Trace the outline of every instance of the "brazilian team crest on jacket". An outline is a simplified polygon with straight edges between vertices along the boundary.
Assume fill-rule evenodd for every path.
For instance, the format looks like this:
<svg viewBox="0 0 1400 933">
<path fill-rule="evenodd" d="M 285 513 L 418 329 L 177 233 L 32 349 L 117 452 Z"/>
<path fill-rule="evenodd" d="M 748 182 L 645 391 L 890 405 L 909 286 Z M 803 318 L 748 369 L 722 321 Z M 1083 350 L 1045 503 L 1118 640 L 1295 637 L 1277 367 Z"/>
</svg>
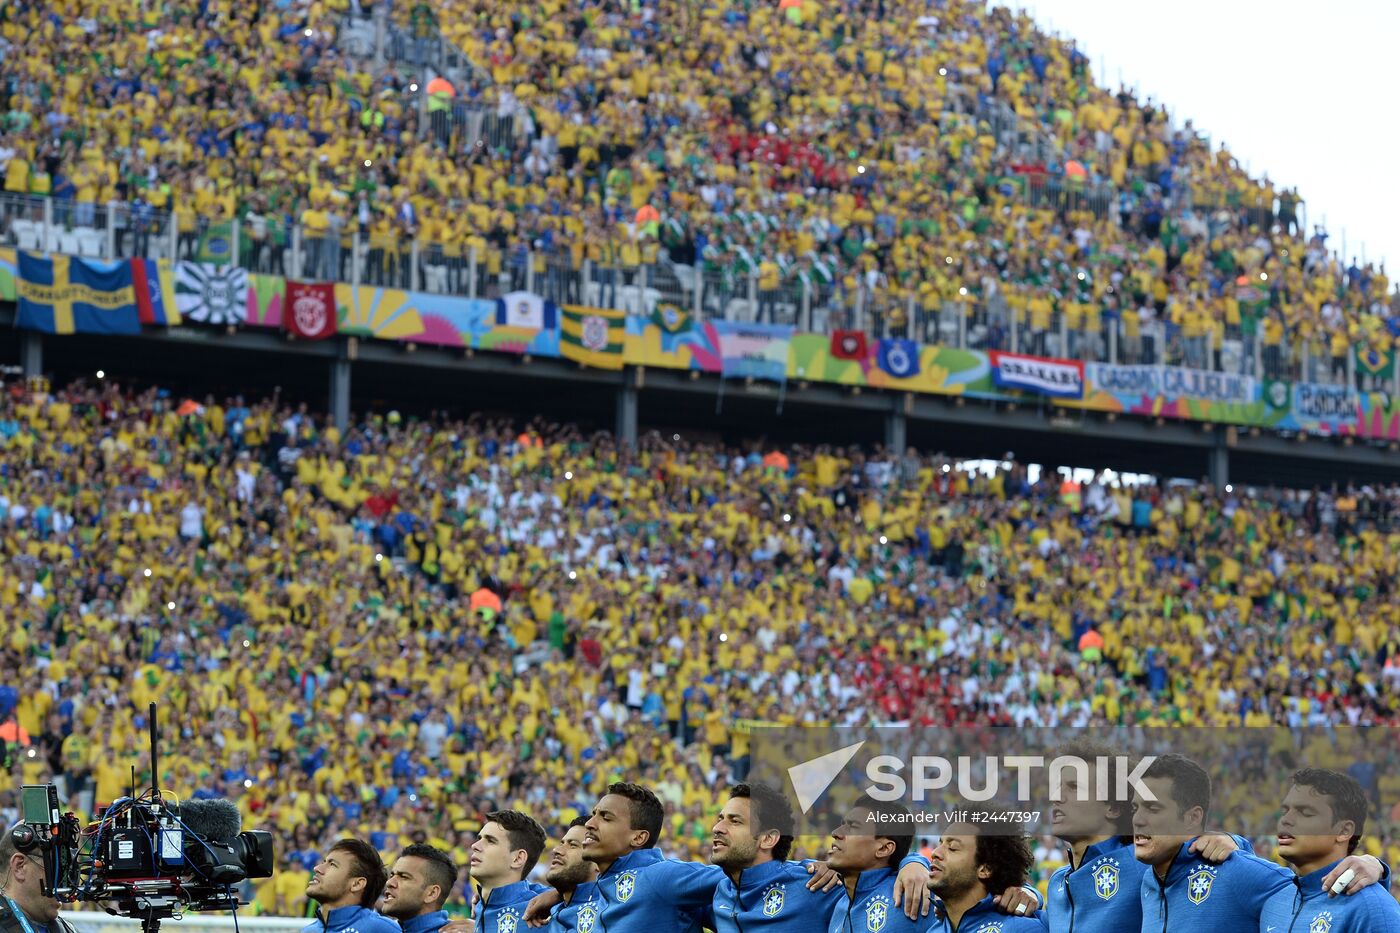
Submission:
<svg viewBox="0 0 1400 933">
<path fill-rule="evenodd" d="M 1187 881 L 1187 897 L 1193 904 L 1200 905 L 1210 896 L 1215 875 L 1213 869 L 1203 867 L 1189 874 Z"/>
<path fill-rule="evenodd" d="M 578 933 L 592 933 L 596 926 L 598 918 L 598 913 L 593 904 L 589 903 L 582 906 L 577 915 L 576 924 Z"/>
<path fill-rule="evenodd" d="M 498 933 L 516 933 L 518 922 L 518 918 L 515 913 L 508 911 L 503 911 L 500 915 L 497 921 L 497 929 Z"/>
<path fill-rule="evenodd" d="M 1329 912 L 1323 912 L 1311 921 L 1308 928 L 1308 933 L 1330 933 L 1333 921 L 1333 915 Z"/>
<path fill-rule="evenodd" d="M 888 917 L 889 905 L 884 899 L 878 899 L 869 903 L 866 908 L 866 928 L 869 933 L 879 933 L 886 925 Z"/>
<path fill-rule="evenodd" d="M 628 901 L 635 891 L 636 879 L 636 873 L 633 871 L 627 871 L 620 875 L 616 884 L 616 893 L 619 900 L 623 902 Z"/>
<path fill-rule="evenodd" d="M 762 914 L 767 917 L 777 917 L 782 911 L 785 900 L 785 891 L 783 886 L 779 885 L 767 889 L 763 896 Z"/>
<path fill-rule="evenodd" d="M 1118 893 L 1120 877 L 1119 866 L 1117 860 L 1110 860 L 1099 865 L 1094 871 L 1092 876 L 1096 893 L 1101 899 L 1108 900 Z"/>
</svg>

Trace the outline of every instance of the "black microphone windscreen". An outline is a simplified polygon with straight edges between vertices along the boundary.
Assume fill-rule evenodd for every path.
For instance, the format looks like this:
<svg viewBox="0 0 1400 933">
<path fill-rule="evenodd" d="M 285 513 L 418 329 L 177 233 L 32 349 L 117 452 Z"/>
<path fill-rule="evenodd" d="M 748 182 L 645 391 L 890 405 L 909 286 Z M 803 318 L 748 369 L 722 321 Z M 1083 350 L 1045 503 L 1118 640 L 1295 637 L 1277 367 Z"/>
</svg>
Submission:
<svg viewBox="0 0 1400 933">
<path fill-rule="evenodd" d="M 210 841 L 227 842 L 236 838 L 241 830 L 241 815 L 236 805 L 227 799 L 197 799 L 184 802 L 180 808 L 180 819 L 188 830 Z"/>
</svg>

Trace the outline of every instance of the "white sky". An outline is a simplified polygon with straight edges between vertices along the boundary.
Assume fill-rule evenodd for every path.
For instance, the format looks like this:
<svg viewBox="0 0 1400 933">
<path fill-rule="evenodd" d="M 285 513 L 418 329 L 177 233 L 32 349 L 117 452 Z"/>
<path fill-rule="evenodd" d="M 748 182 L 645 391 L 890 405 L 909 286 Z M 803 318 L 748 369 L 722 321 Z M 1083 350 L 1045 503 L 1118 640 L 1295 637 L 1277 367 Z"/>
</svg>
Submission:
<svg viewBox="0 0 1400 933">
<path fill-rule="evenodd" d="M 1299 188 L 1310 226 L 1326 219 L 1330 247 L 1341 251 L 1344 233 L 1348 253 L 1374 262 L 1385 258 L 1392 283 L 1400 276 L 1400 43 L 1400 0 L 1270 0 L 1174 0 L 1170 3 L 1139 0 L 1002 0 L 1014 9 L 1027 9 L 1041 28 L 1075 40 L 1091 60 L 1095 77 L 1116 91 L 1119 80 L 1167 106 L 1178 126 L 1188 118 L 1218 146 L 1221 139 L 1255 178 L 1265 174 L 1278 185 Z"/>
</svg>

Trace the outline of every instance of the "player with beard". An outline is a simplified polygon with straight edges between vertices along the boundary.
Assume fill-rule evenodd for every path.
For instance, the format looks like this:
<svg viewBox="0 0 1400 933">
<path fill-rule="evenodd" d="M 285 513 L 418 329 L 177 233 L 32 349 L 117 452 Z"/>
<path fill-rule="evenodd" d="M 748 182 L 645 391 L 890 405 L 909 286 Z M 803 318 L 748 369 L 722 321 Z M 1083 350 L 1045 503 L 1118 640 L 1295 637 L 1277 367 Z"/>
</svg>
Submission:
<svg viewBox="0 0 1400 933">
<path fill-rule="evenodd" d="M 716 933 L 752 933 L 757 930 L 802 931 L 819 922 L 825 927 L 843 896 L 843 889 L 813 890 L 808 888 L 810 862 L 788 862 L 796 820 L 789 803 L 780 793 L 763 783 L 740 784 L 731 788 L 729 797 L 712 830 L 712 863 L 725 871 L 714 893 L 712 926 Z M 929 866 L 922 856 L 911 855 L 900 863 L 907 883 L 922 883 Z M 910 902 L 922 916 L 928 916 L 927 890 Z M 896 907 L 902 899 L 896 886 Z"/>
<path fill-rule="evenodd" d="M 390 871 L 384 892 L 382 914 L 397 920 L 403 933 L 436 933 L 449 922 L 449 915 L 443 908 L 457 880 L 457 866 L 446 852 L 425 844 L 414 844 L 405 848 Z"/>
<path fill-rule="evenodd" d="M 1025 883 L 1034 859 L 1027 837 L 1020 835 L 994 835 L 986 832 L 987 827 L 1002 825 L 994 811 L 983 811 L 984 815 L 994 817 L 974 823 L 955 823 L 947 827 L 933 853 L 930 883 L 939 900 L 934 924 L 925 933 L 1042 933 L 1043 923 L 1039 916 L 1006 916 L 998 909 L 991 892 L 1018 888 Z"/>
<path fill-rule="evenodd" d="M 597 866 L 583 857 L 583 845 L 587 817 L 579 816 L 572 820 L 562 839 L 552 852 L 546 875 L 546 882 L 559 893 L 562 901 L 551 914 L 549 929 L 561 933 L 578 930 L 582 933 L 592 933 L 597 928 L 598 908 L 592 901 L 593 890 L 597 876 Z"/>
<path fill-rule="evenodd" d="M 336 842 L 313 870 L 311 879 L 306 888 L 306 895 L 318 903 L 318 920 L 306 926 L 301 933 L 401 933 L 398 924 L 374 911 L 373 907 L 385 887 L 387 874 L 379 854 L 369 843 L 359 839 L 347 838 Z"/>
</svg>

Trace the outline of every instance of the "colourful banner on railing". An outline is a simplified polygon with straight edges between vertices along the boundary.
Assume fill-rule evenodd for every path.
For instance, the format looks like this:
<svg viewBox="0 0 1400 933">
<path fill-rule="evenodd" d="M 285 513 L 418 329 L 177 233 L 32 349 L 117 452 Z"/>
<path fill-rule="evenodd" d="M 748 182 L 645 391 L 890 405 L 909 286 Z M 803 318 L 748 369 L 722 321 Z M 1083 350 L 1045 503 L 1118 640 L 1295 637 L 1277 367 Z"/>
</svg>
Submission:
<svg viewBox="0 0 1400 933">
<path fill-rule="evenodd" d="M 1084 397 L 1084 364 L 1081 362 L 994 351 L 989 351 L 993 382 L 999 388 L 1025 391 L 1058 399 L 1080 399 Z"/>
<path fill-rule="evenodd" d="M 789 326 L 740 323 L 716 320 L 712 325 L 716 336 L 720 359 L 720 373 L 727 378 L 751 378 L 783 383 L 787 379 L 791 337 L 795 329 Z"/>
<path fill-rule="evenodd" d="M 1247 376 L 1163 366 L 1121 365 L 1090 363 L 1085 366 L 1086 381 L 1082 401 L 1062 401 L 1072 407 L 1155 417 L 1213 421 L 1249 425 L 1264 425 L 1269 419 L 1256 379 Z"/>
<path fill-rule="evenodd" d="M 1011 400 L 1035 393 L 1057 406 L 1136 415 L 1218 422 L 1322 435 L 1400 441 L 1400 401 L 1385 393 L 1359 393 L 1342 386 L 1260 380 L 1248 376 L 1164 366 L 1111 365 L 919 344 L 904 338 L 834 340 L 830 334 L 799 333 L 788 327 L 695 320 L 685 309 L 661 303 L 648 314 L 625 314 L 571 306 L 562 310 L 542 296 L 517 291 L 501 299 L 476 299 L 340 283 L 335 285 L 336 332 L 376 339 L 553 358 L 566 357 L 607 369 L 630 365 L 783 381 L 813 382 L 923 393 Z M 195 320 L 213 324 L 286 329 L 287 285 L 283 277 L 248 273 L 235 267 L 184 262 L 147 264 L 142 271 L 158 270 L 150 289 Z M 0 300 L 21 298 L 18 254 L 0 248 Z M 19 324 L 55 331 L 56 325 L 22 314 Z M 153 306 L 148 323 L 163 323 Z M 172 279 L 182 284 L 171 302 Z M 95 264 L 118 271 L 126 264 Z M 179 323 L 173 310 L 167 323 Z"/>
<path fill-rule="evenodd" d="M 246 322 L 248 301 L 249 275 L 242 267 L 188 261 L 176 263 L 174 297 L 179 313 L 186 321 L 213 326 L 239 325 Z"/>
</svg>

